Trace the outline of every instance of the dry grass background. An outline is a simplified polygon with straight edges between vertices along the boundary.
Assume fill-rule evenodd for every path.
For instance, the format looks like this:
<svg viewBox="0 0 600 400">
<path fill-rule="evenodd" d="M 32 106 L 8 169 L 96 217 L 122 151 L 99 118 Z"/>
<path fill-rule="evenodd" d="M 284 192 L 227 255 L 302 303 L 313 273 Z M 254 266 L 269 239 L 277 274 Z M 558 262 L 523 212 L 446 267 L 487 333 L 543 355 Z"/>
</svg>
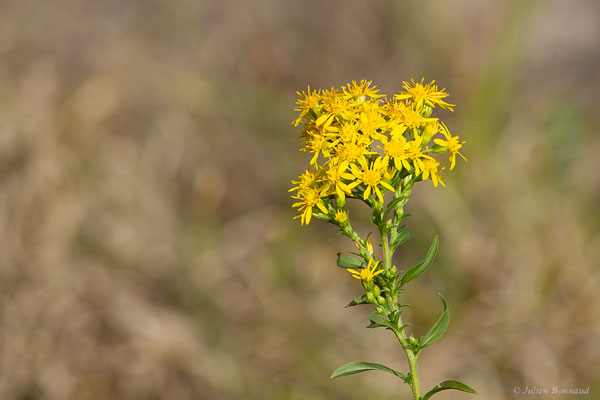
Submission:
<svg viewBox="0 0 600 400">
<path fill-rule="evenodd" d="M 473 385 L 485 400 L 514 399 L 513 386 L 591 387 L 588 399 L 600 399 L 600 118 L 600 4 L 594 0 L 401 2 L 397 1 L 123 1 L 60 0 L 52 2 L 2 0 L 0 10 L 0 399 L 315 399 L 408 398 L 408 391 L 392 378 L 374 373 L 331 381 L 328 374 L 344 362 L 362 358 L 404 368 L 400 351 L 386 332 L 365 331 L 367 311 L 344 310 L 343 305 L 360 291 L 355 281 L 335 267 L 335 251 L 351 248 L 331 227 L 317 221 L 306 229 L 293 222 L 287 189 L 306 161 L 298 151 L 292 121 L 296 89 L 338 86 L 352 79 L 371 78 L 386 93 L 394 93 L 409 78 L 437 79 L 458 106 L 448 118 L 450 128 L 467 140 L 468 163 L 459 165 L 442 191 L 420 184 L 411 203 L 409 226 L 417 235 L 395 261 L 405 267 L 422 256 L 435 232 L 441 235 L 440 257 L 426 278 L 409 289 L 405 297 L 416 304 L 409 313 L 417 333 L 425 331 L 441 312 L 435 290 L 448 295 L 453 320 L 445 337 L 423 353 L 421 367 L 425 387 L 453 377 Z M 467 395 L 443 393 L 439 399 L 464 399 Z"/>
</svg>

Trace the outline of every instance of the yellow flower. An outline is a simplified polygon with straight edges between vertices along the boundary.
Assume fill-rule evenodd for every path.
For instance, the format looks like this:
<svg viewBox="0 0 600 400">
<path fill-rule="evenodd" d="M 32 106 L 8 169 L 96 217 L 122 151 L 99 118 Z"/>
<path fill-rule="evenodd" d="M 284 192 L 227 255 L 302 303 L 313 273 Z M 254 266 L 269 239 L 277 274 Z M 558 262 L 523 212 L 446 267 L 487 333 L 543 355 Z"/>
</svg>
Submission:
<svg viewBox="0 0 600 400">
<path fill-rule="evenodd" d="M 377 130 L 386 127 L 388 124 L 382 116 L 377 112 L 362 112 L 360 115 L 359 130 L 366 136 L 373 137 L 377 137 Z"/>
<path fill-rule="evenodd" d="M 355 104 L 348 101 L 343 94 L 333 89 L 329 91 L 324 91 L 321 100 L 323 113 L 316 121 L 316 125 L 323 125 L 327 126 L 333 122 L 334 117 L 339 116 L 346 120 L 351 120 L 354 114 L 352 109 Z"/>
<path fill-rule="evenodd" d="M 358 160 L 361 157 L 369 154 L 373 154 L 373 152 L 369 151 L 369 147 L 372 141 L 363 138 L 359 138 L 356 142 L 351 142 L 343 143 L 337 146 L 336 151 L 336 156 L 341 160 L 351 162 Z"/>
<path fill-rule="evenodd" d="M 304 116 L 311 110 L 316 111 L 320 111 L 320 104 L 319 104 L 321 97 L 319 91 L 315 91 L 311 92 L 309 85 L 307 92 L 296 92 L 300 97 L 296 103 L 298 106 L 294 111 L 301 111 L 300 115 L 293 123 L 294 126 L 297 126 Z"/>
<path fill-rule="evenodd" d="M 442 180 L 441 176 L 438 171 L 440 171 L 439 166 L 439 162 L 433 158 L 423 159 L 423 172 L 422 179 L 426 181 L 430 176 L 435 188 L 438 185 L 438 181 L 442 186 L 446 186 Z"/>
<path fill-rule="evenodd" d="M 306 170 L 303 174 L 299 176 L 298 181 L 292 181 L 292 184 L 298 185 L 289 189 L 289 192 L 300 190 L 304 190 L 312 186 L 316 179 L 317 175 L 315 171 Z"/>
<path fill-rule="evenodd" d="M 406 146 L 406 152 L 408 156 L 413 162 L 415 170 L 415 175 L 418 176 L 424 168 L 424 159 L 428 159 L 433 158 L 422 153 L 422 137 L 416 136 L 414 140 L 409 141 Z"/>
<path fill-rule="evenodd" d="M 433 136 L 438 133 L 440 129 L 439 126 L 439 122 L 436 118 L 434 121 L 432 121 L 425 125 L 422 136 L 423 138 L 423 144 L 428 144 Z"/>
<path fill-rule="evenodd" d="M 369 96 L 370 98 L 374 98 L 384 97 L 384 95 L 376 94 L 380 91 L 375 86 L 371 87 L 372 81 L 361 80 L 358 84 L 354 80 L 349 84 L 347 86 L 342 88 L 347 98 L 353 98 L 359 101 L 365 101 L 365 96 Z"/>
<path fill-rule="evenodd" d="M 453 112 L 453 105 L 441 100 L 450 95 L 444 90 L 446 89 L 439 90 L 434 80 L 424 86 L 424 78 L 422 78 L 420 82 L 416 83 L 411 78 L 412 85 L 405 81 L 403 83 L 403 87 L 405 91 L 393 96 L 397 100 L 412 98 L 415 103 L 415 110 L 421 110 L 424 103 L 433 108 L 438 105 L 442 108 L 448 109 Z"/>
<path fill-rule="evenodd" d="M 361 134 L 358 130 L 358 126 L 353 123 L 349 122 L 344 124 L 337 130 L 337 134 L 342 143 L 351 143 L 356 141 L 360 138 Z"/>
<path fill-rule="evenodd" d="M 337 223 L 338 221 L 338 224 L 343 225 L 348 221 L 348 216 L 346 212 L 342 210 L 337 210 L 334 218 Z"/>
<path fill-rule="evenodd" d="M 446 140 L 440 139 L 434 139 L 434 143 L 435 143 L 442 147 L 447 149 L 451 154 L 449 159 L 451 162 L 450 171 L 454 168 L 455 164 L 456 154 L 458 154 L 462 157 L 464 161 L 468 161 L 459 151 L 459 150 L 465 142 L 461 142 L 458 136 L 452 137 L 444 123 L 442 123 L 442 128 L 441 132 L 446 138 Z"/>
<path fill-rule="evenodd" d="M 331 155 L 331 151 L 340 139 L 337 139 L 332 142 L 332 135 L 321 131 L 314 131 L 307 137 L 305 146 L 304 151 L 309 151 L 313 156 L 310 162 L 311 165 L 316 164 L 319 154 L 323 154 L 323 156 L 329 158 Z"/>
<path fill-rule="evenodd" d="M 437 119 L 425 117 L 421 114 L 419 110 L 414 109 L 401 102 L 392 102 L 387 104 L 386 108 L 391 119 L 402 124 L 411 129 L 417 128 Z"/>
<path fill-rule="evenodd" d="M 328 168 L 325 173 L 325 177 L 323 189 L 323 193 L 331 194 L 335 193 L 340 199 L 344 200 L 346 195 L 351 195 L 351 189 L 342 179 L 350 180 L 354 179 L 354 176 L 346 171 L 350 162 L 344 161 L 339 162 L 338 158 L 334 158 L 329 161 L 327 165 Z"/>
<path fill-rule="evenodd" d="M 380 262 L 372 263 L 373 259 L 371 258 L 368 263 L 367 267 L 359 270 L 352 269 L 348 269 L 348 270 L 354 278 L 361 280 L 363 282 L 368 282 L 372 280 L 376 276 L 385 271 L 381 270 L 375 271 L 379 263 Z"/>
<path fill-rule="evenodd" d="M 394 135 L 388 139 L 382 139 L 383 148 L 379 147 L 384 151 L 384 153 L 392 159 L 397 170 L 402 170 L 403 166 L 406 170 L 410 170 L 412 168 L 409 162 L 408 163 L 409 155 L 407 152 L 408 148 L 406 139 L 401 135 Z"/>
<path fill-rule="evenodd" d="M 383 197 L 378 185 L 380 185 L 392 191 L 396 190 L 392 186 L 384 181 L 388 167 L 389 157 L 379 157 L 368 166 L 366 158 L 363 156 L 358 158 L 358 162 L 362 168 L 362 170 L 358 168 L 356 164 L 350 164 L 351 171 L 356 180 L 349 185 L 350 188 L 354 188 L 360 184 L 364 184 L 366 188 L 364 192 L 363 199 L 366 200 L 372 191 L 376 194 L 380 202 L 383 203 Z"/>
<path fill-rule="evenodd" d="M 324 204 L 322 200 L 323 193 L 316 188 L 308 187 L 310 188 L 305 188 L 299 191 L 297 195 L 292 197 L 300 201 L 293 204 L 292 207 L 298 207 L 301 214 L 293 218 L 301 218 L 301 224 L 304 225 L 304 224 L 308 225 L 311 219 L 313 211 L 313 207 L 317 206 L 323 213 L 328 214 L 328 211 Z"/>
</svg>

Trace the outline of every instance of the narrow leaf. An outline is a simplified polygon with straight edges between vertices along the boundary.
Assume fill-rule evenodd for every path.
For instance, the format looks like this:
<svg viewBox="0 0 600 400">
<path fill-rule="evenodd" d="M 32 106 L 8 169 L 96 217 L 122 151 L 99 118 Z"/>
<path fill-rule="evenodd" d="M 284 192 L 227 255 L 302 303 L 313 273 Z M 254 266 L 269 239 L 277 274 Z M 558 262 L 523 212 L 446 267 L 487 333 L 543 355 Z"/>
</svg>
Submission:
<svg viewBox="0 0 600 400">
<path fill-rule="evenodd" d="M 392 249 L 394 249 L 394 250 L 403 243 L 409 240 L 413 237 L 413 234 L 407 230 L 407 225 L 403 225 L 399 230 L 396 237 L 391 245 Z"/>
<path fill-rule="evenodd" d="M 423 348 L 424 347 L 438 339 L 445 333 L 449 325 L 449 311 L 446 300 L 442 295 L 438 293 L 443 303 L 444 311 L 436 323 L 426 335 L 422 337 L 420 342 Z"/>
<path fill-rule="evenodd" d="M 348 268 L 352 269 L 357 268 L 362 268 L 365 266 L 365 262 L 362 260 L 345 254 L 339 253 L 338 254 L 337 265 L 340 267 L 348 269 Z"/>
<path fill-rule="evenodd" d="M 401 286 L 403 286 L 410 281 L 416 278 L 422 274 L 430 267 L 434 260 L 438 250 L 439 242 L 437 234 L 424 260 L 412 268 L 404 274 L 401 280 Z"/>
<path fill-rule="evenodd" d="M 367 304 L 368 304 L 368 301 L 366 299 L 366 295 L 362 294 L 364 295 L 359 296 L 351 301 L 345 306 L 346 308 L 358 305 Z"/>
<path fill-rule="evenodd" d="M 359 361 L 355 361 L 347 364 L 335 370 L 331 376 L 331 378 L 354 374 L 366 371 L 373 370 L 379 370 L 390 373 L 399 377 L 403 380 L 407 378 L 405 374 L 392 369 L 381 364 L 368 362 Z"/>
<path fill-rule="evenodd" d="M 372 323 L 366 327 L 368 328 L 385 327 L 393 330 L 394 329 L 394 325 L 384 316 L 375 312 L 371 314 L 369 318 L 371 322 Z"/>
<path fill-rule="evenodd" d="M 427 400 L 436 393 L 441 391 L 446 390 L 452 389 L 474 394 L 478 394 L 475 390 L 464 384 L 460 382 L 453 380 L 448 380 L 441 383 L 435 387 L 423 396 L 422 400 Z"/>
</svg>

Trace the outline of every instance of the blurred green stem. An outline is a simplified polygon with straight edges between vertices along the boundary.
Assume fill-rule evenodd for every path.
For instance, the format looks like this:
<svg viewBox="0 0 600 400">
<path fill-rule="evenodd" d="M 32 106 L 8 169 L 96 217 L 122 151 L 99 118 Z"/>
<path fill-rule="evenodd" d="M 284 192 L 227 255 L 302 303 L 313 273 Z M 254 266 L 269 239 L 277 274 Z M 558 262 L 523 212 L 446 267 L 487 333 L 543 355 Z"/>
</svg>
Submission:
<svg viewBox="0 0 600 400">
<path fill-rule="evenodd" d="M 420 384 L 417 364 L 418 360 L 418 356 L 413 352 L 412 347 L 405 333 L 401 316 L 397 303 L 397 298 L 393 299 L 388 295 L 386 296 L 388 301 L 386 302 L 388 310 L 390 313 L 398 313 L 398 320 L 396 328 L 394 332 L 404 351 L 408 360 L 410 373 L 408 382 L 412 390 L 414 400 L 420 400 Z M 385 223 L 382 223 L 379 228 L 380 229 L 382 244 L 384 259 L 384 268 L 386 272 L 391 268 L 391 264 L 393 253 L 390 248 L 389 244 L 388 233 Z M 395 287 L 391 289 L 394 292 Z M 397 286 L 394 281 L 394 286 Z"/>
</svg>

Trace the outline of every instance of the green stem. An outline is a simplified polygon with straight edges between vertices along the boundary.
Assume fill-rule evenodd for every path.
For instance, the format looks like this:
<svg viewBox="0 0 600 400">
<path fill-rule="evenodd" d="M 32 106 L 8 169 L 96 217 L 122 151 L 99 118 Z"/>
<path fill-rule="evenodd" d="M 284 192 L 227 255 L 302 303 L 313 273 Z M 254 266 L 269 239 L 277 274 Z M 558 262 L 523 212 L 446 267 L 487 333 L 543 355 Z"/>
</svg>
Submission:
<svg viewBox="0 0 600 400">
<path fill-rule="evenodd" d="M 414 400 L 420 400 L 420 385 L 418 369 L 418 357 L 413 352 L 410 347 L 410 345 L 403 328 L 400 328 L 398 330 L 394 330 L 397 338 L 401 344 L 406 355 L 409 364 L 410 376 L 410 380 L 409 384 L 413 392 L 413 396 Z M 401 317 L 398 317 L 398 326 L 401 327 L 403 324 Z"/>
<path fill-rule="evenodd" d="M 382 244 L 384 259 L 384 269 L 387 271 L 390 267 L 391 269 L 391 263 L 392 255 L 390 251 L 388 235 L 387 231 L 384 227 L 380 227 L 381 236 Z"/>
<path fill-rule="evenodd" d="M 402 320 L 400 315 L 398 315 L 398 320 L 397 329 L 393 329 L 397 338 L 402 346 L 409 364 L 410 376 L 410 380 L 409 384 L 412 390 L 414 400 L 420 400 L 420 384 L 417 364 L 418 360 L 418 356 L 414 353 L 404 330 Z M 392 253 L 389 246 L 388 233 L 385 225 L 381 225 L 380 229 L 382 244 L 384 259 L 384 267 L 386 271 L 391 267 L 392 257 Z M 397 299 L 390 299 L 388 294 L 388 299 L 387 303 L 390 312 L 398 312 Z"/>
</svg>

